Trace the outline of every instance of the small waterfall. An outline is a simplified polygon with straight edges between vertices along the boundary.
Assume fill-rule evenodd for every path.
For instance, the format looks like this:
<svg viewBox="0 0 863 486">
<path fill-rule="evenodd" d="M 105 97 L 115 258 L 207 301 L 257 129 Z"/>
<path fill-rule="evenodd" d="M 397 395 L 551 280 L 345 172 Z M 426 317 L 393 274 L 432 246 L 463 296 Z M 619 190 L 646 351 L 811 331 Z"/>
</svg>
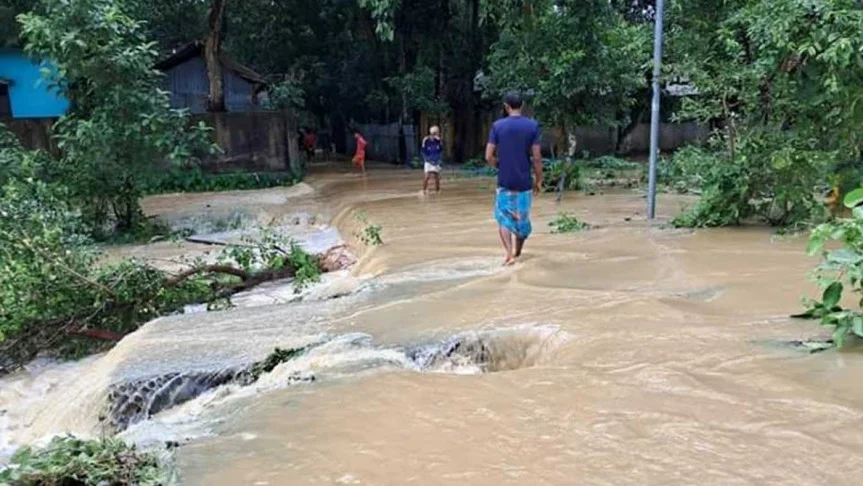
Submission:
<svg viewBox="0 0 863 486">
<path fill-rule="evenodd" d="M 111 384 L 106 388 L 95 432 L 116 434 L 149 422 L 157 415 L 175 408 L 181 419 L 170 419 L 185 425 L 203 410 L 216 406 L 224 401 L 298 384 L 308 384 L 318 379 L 333 380 L 369 371 L 396 370 L 460 374 L 476 374 L 508 371 L 543 364 L 568 336 L 553 326 L 521 326 L 516 327 L 458 334 L 430 342 L 392 347 L 376 346 L 369 334 L 353 333 L 334 336 L 321 336 L 293 351 L 283 352 L 290 358 L 282 362 L 271 362 L 261 369 L 266 360 L 206 370 L 175 370 Z M 183 418 L 183 405 L 194 401 L 185 410 L 195 410 L 192 416 Z"/>
<path fill-rule="evenodd" d="M 315 381 L 315 373 L 323 373 L 329 376 L 352 374 L 365 370 L 388 367 L 423 372 L 439 372 L 459 374 L 477 374 L 513 370 L 536 365 L 542 361 L 563 337 L 556 327 L 520 327 L 459 334 L 441 341 L 401 348 L 382 348 L 374 346 L 370 336 L 360 333 L 337 336 L 317 345 L 311 346 L 294 358 L 274 366 L 259 378 L 250 374 L 255 364 L 212 371 L 174 372 L 115 385 L 109 390 L 105 412 L 99 417 L 103 427 L 113 433 L 121 432 L 131 425 L 148 419 L 154 415 L 198 397 L 211 390 L 229 384 L 245 387 L 257 383 L 256 392 L 288 385 Z"/>
</svg>

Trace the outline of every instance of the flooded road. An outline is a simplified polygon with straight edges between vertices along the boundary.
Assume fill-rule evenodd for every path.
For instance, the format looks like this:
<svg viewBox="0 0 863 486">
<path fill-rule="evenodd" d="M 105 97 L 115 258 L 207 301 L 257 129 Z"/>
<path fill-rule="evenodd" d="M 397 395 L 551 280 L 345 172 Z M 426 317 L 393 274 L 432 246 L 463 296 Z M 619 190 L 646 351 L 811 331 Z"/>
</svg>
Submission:
<svg viewBox="0 0 863 486">
<path fill-rule="evenodd" d="M 347 240 L 357 229 L 356 208 L 383 228 L 384 246 L 364 250 L 352 274 L 340 285 L 355 290 L 343 298 L 167 318 L 147 325 L 98 362 L 64 398 L 64 403 L 81 403 L 74 417 L 44 413 L 32 420 L 34 434 L 92 428 L 97 391 L 115 382 L 181 369 L 209 369 L 259 359 L 275 346 L 287 347 L 330 339 L 298 363 L 289 363 L 251 391 L 210 393 L 129 430 L 130 439 L 194 438 L 178 450 L 176 458 L 184 485 L 311 485 L 315 484 L 418 485 L 584 484 L 857 485 L 863 468 L 863 388 L 858 385 L 863 356 L 856 352 L 808 354 L 776 344 L 821 334 L 815 323 L 794 321 L 786 317 L 800 309 L 800 297 L 813 291 L 805 276 L 816 261 L 805 256 L 803 239 L 778 239 L 765 229 L 678 231 L 644 222 L 644 198 L 634 191 L 596 195 L 567 194 L 561 204 L 544 195 L 533 209 L 534 232 L 518 265 L 506 269 L 491 213 L 492 181 L 444 177 L 444 193 L 420 197 L 418 172 L 371 170 L 367 178 L 337 173 L 319 175 L 307 181 L 313 190 L 279 200 L 279 190 L 262 191 L 261 214 L 281 216 L 303 211 L 331 221 Z M 598 227 L 581 233 L 551 234 L 547 223 L 563 210 Z M 146 209 L 163 214 L 194 203 L 164 196 Z M 671 217 L 688 200 L 660 194 L 658 214 Z M 287 387 L 286 378 L 312 372 L 319 380 Z"/>
<path fill-rule="evenodd" d="M 768 231 L 747 229 L 682 232 L 652 228 L 643 223 L 643 199 L 634 193 L 598 196 L 568 195 L 560 206 L 546 195 L 534 211 L 536 232 L 517 267 L 439 290 L 368 308 L 339 322 L 338 329 L 367 332 L 383 343 L 401 343 L 470 330 L 539 325 L 556 326 L 569 336 L 534 366 L 506 372 L 469 375 L 403 372 L 378 373 L 316 387 L 276 391 L 257 398 L 221 428 L 219 436 L 183 448 L 178 456 L 187 485 L 286 484 L 692 484 L 858 484 L 863 464 L 863 389 L 856 384 L 863 357 L 853 353 L 804 355 L 766 345 L 773 340 L 807 338 L 819 332 L 812 324 L 787 320 L 806 290 L 805 275 L 814 263 L 803 255 L 801 240 L 776 241 Z M 502 257 L 490 213 L 490 191 L 478 180 L 447 183 L 441 196 L 425 198 L 409 195 L 361 204 L 371 220 L 384 227 L 386 245 L 365 255 L 357 272 L 387 275 L 408 268 L 433 268 L 450 259 Z M 371 175 L 368 181 L 336 184 L 331 189 L 333 199 L 359 192 L 409 193 L 417 181 Z M 571 235 L 550 235 L 545 223 L 563 209 L 600 228 Z M 661 196 L 660 214 L 673 214 L 679 202 Z"/>
</svg>

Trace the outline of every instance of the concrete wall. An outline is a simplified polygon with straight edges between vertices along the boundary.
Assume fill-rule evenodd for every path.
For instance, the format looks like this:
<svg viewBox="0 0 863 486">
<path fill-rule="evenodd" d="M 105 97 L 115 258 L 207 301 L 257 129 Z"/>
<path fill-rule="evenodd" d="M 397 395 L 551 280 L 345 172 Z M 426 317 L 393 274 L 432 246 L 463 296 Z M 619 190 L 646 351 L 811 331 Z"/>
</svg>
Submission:
<svg viewBox="0 0 863 486">
<path fill-rule="evenodd" d="M 582 126 L 575 129 L 575 133 L 577 141 L 577 154 L 587 150 L 592 156 L 614 154 L 618 139 L 617 129 L 613 127 L 591 126 Z M 669 152 L 688 144 L 704 140 L 709 136 L 709 131 L 706 127 L 693 123 L 661 123 L 660 128 L 660 147 L 661 151 Z M 649 153 L 649 138 L 650 126 L 647 122 L 636 126 L 634 130 L 627 135 L 620 147 L 620 155 L 643 155 Z M 553 130 L 543 130 L 543 149 L 549 151 L 555 140 L 555 135 Z"/>
<path fill-rule="evenodd" d="M 484 114 L 478 122 L 478 131 L 474 135 L 475 141 L 455 140 L 454 121 L 448 117 L 421 117 L 416 136 L 413 131 L 406 133 L 409 154 L 417 154 L 420 141 L 432 124 L 441 126 L 444 144 L 444 158 L 449 161 L 454 159 L 456 144 L 469 142 L 475 146 L 484 148 L 494 117 L 490 114 Z M 398 123 L 389 125 L 362 125 L 361 130 L 369 142 L 368 155 L 370 159 L 385 161 L 393 161 L 398 159 Z M 618 133 L 616 128 L 600 126 L 580 126 L 575 129 L 577 141 L 577 153 L 588 152 L 593 156 L 614 154 L 617 146 Z M 660 149 L 667 152 L 675 150 L 684 145 L 706 139 L 709 135 L 708 129 L 695 123 L 662 123 L 660 129 Z M 625 139 L 621 145 L 621 155 L 643 155 L 649 153 L 649 131 L 650 125 L 645 123 L 637 126 Z M 550 154 L 555 141 L 554 129 L 543 127 L 542 145 L 545 154 Z M 349 150 L 353 150 L 354 145 L 352 135 L 347 133 Z M 483 154 L 482 149 L 468 158 L 482 158 Z M 405 129 L 414 129 L 411 125 Z M 414 156 L 410 155 L 408 161 Z"/>
<path fill-rule="evenodd" d="M 8 49 L 10 50 L 0 50 L 0 77 L 11 81 L 9 92 L 13 119 L 58 117 L 66 112 L 69 106 L 68 100 L 59 96 L 55 91 L 49 89 L 48 83 L 42 79 L 42 64 L 29 58 L 20 50 Z"/>
</svg>

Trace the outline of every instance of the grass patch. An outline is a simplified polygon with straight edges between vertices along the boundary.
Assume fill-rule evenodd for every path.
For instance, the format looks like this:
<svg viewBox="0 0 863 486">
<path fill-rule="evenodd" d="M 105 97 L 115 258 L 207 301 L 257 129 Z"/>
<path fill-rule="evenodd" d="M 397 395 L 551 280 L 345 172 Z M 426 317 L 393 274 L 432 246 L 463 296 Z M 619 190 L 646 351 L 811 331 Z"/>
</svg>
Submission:
<svg viewBox="0 0 863 486">
<path fill-rule="evenodd" d="M 213 192 L 239 190 L 260 189 L 281 186 L 291 186 L 297 182 L 293 175 L 287 173 L 271 172 L 233 172 L 209 174 L 196 167 L 191 169 L 174 169 L 150 179 L 147 183 L 144 190 L 144 194 L 156 194 L 186 192 Z"/>
<path fill-rule="evenodd" d="M 18 486 L 95 486 L 100 485 L 123 486 L 158 486 L 168 484 L 169 479 L 168 474 L 154 455 L 142 452 L 118 439 L 84 440 L 68 436 L 54 438 L 45 448 L 37 449 L 25 447 L 17 451 L 12 458 L 10 465 L 0 473 L 0 484 Z"/>
<path fill-rule="evenodd" d="M 555 219 L 548 223 L 551 228 L 552 226 L 552 234 L 559 234 L 583 231 L 592 228 L 589 224 L 579 220 L 576 216 L 569 213 L 559 213 Z"/>
<path fill-rule="evenodd" d="M 615 171 L 620 170 L 637 170 L 642 164 L 625 160 L 614 156 L 602 156 L 597 158 L 584 160 L 581 164 L 585 167 L 589 168 Z"/>
</svg>

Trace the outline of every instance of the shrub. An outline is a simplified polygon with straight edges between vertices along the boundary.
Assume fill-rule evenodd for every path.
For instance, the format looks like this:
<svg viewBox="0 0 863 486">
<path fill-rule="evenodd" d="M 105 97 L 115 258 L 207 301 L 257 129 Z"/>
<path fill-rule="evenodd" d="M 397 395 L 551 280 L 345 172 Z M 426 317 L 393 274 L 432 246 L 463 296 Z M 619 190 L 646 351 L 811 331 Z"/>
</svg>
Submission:
<svg viewBox="0 0 863 486">
<path fill-rule="evenodd" d="M 363 228 L 354 234 L 356 237 L 367 246 L 379 246 L 383 244 L 382 233 L 382 227 L 369 222 L 364 212 L 359 210 L 354 213 L 355 220 L 363 226 Z"/>
<path fill-rule="evenodd" d="M 558 190 L 562 179 L 565 177 L 565 185 L 564 190 L 579 190 L 584 188 L 584 182 L 580 166 L 573 162 L 569 162 L 562 160 L 556 160 L 554 161 L 544 161 L 543 176 L 543 192 L 553 192 Z"/>
<path fill-rule="evenodd" d="M 0 472 L 0 484 L 28 486 L 51 485 L 76 485 L 161 486 L 169 483 L 169 475 L 154 455 L 141 452 L 117 439 L 84 440 L 68 436 L 54 438 L 45 448 L 35 449 L 28 447 L 22 448 L 14 454 L 8 467 Z"/>
<path fill-rule="evenodd" d="M 588 168 L 615 170 L 633 170 L 638 168 L 640 164 L 612 156 L 603 156 L 593 159 L 588 159 L 582 162 L 582 165 Z"/>
<path fill-rule="evenodd" d="M 282 173 L 265 173 L 243 172 L 208 174 L 203 172 L 200 168 L 193 167 L 191 168 L 177 168 L 153 176 L 145 183 L 143 193 L 150 194 L 185 192 L 212 192 L 238 190 L 255 189 L 293 185 L 296 181 L 292 174 Z"/>
<path fill-rule="evenodd" d="M 675 169 L 684 180 L 700 179 L 702 196 L 697 205 L 676 218 L 672 224 L 681 227 L 703 227 L 736 225 L 748 218 L 755 218 L 774 226 L 786 227 L 806 224 L 824 219 L 825 211 L 816 193 L 819 184 L 826 179 L 826 170 L 832 164 L 831 153 L 811 149 L 808 141 L 796 139 L 793 134 L 770 131 L 765 129 L 741 138 L 733 157 L 719 152 L 708 154 L 694 149 L 686 152 L 679 158 Z"/>
<path fill-rule="evenodd" d="M 822 261 L 813 274 L 813 278 L 823 290 L 820 300 L 806 300 L 807 311 L 794 317 L 819 319 L 822 325 L 832 329 L 834 345 L 841 347 L 849 336 L 863 337 L 863 300 L 859 300 L 863 292 L 863 207 L 858 207 L 863 201 L 863 187 L 850 193 L 844 198 L 844 205 L 853 211 L 850 218 L 842 218 L 816 227 L 812 232 L 807 250 L 811 255 L 821 255 Z M 857 304 L 852 308 L 844 308 L 839 304 L 846 287 L 858 297 L 854 299 Z M 827 241 L 838 241 L 842 243 L 842 249 L 825 249 Z"/>
<path fill-rule="evenodd" d="M 231 296 L 265 282 L 294 276 L 296 292 L 318 279 L 321 272 L 318 261 L 293 242 L 265 233 L 259 241 L 246 240 L 243 245 L 228 247 L 217 255 L 217 264 L 209 265 L 201 260 L 191 262 L 188 269 L 177 274 L 170 274 L 132 258 L 112 265 L 96 265 L 99 254 L 86 237 L 81 236 L 75 213 L 63 209 L 62 203 L 54 199 L 44 183 L 37 183 L 31 188 L 7 184 L 3 194 L 0 224 L 0 365 L 0 373 L 13 369 L 44 350 L 63 357 L 75 357 L 101 349 L 154 318 L 181 311 L 188 304 L 206 304 L 214 309 L 229 306 Z"/>
<path fill-rule="evenodd" d="M 657 181 L 678 193 L 686 193 L 700 190 L 704 182 L 704 177 L 712 170 L 714 166 L 722 162 L 716 153 L 694 145 L 688 145 L 678 150 L 669 158 L 664 158 L 657 163 Z"/>
<path fill-rule="evenodd" d="M 463 169 L 469 169 L 467 170 L 476 169 L 483 169 L 489 165 L 483 160 L 479 158 L 473 158 L 465 162 L 462 166 Z"/>
<path fill-rule="evenodd" d="M 580 220 L 574 215 L 567 213 L 559 213 L 555 219 L 549 222 L 549 226 L 553 228 L 552 231 L 553 234 L 558 234 L 583 231 L 584 230 L 590 229 L 590 225 Z"/>
</svg>

